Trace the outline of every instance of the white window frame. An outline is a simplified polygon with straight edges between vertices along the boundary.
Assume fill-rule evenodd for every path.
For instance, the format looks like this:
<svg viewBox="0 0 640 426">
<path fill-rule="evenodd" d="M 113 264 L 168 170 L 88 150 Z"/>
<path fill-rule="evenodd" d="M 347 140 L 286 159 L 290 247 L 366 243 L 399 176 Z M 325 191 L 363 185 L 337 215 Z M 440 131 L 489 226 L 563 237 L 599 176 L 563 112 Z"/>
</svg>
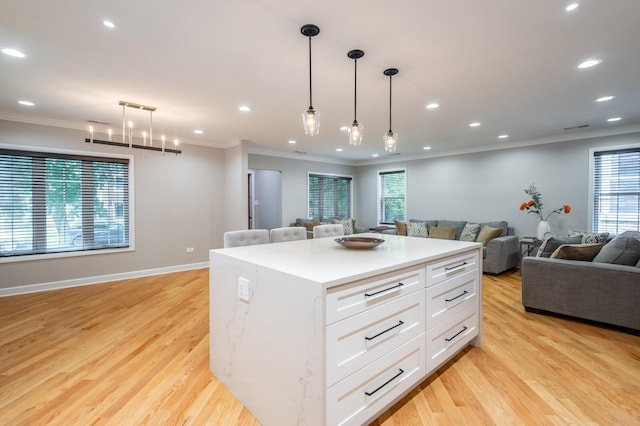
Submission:
<svg viewBox="0 0 640 426">
<path fill-rule="evenodd" d="M 595 228 L 594 219 L 595 199 L 594 195 L 595 161 L 595 154 L 604 151 L 613 151 L 631 149 L 636 149 L 640 148 L 640 143 L 636 143 L 634 144 L 598 147 L 589 149 L 589 175 L 588 206 L 588 229 L 593 233 Z"/>
<path fill-rule="evenodd" d="M 0 147 L 5 149 L 37 152 L 46 153 L 75 155 L 97 157 L 129 159 L 129 168 L 128 172 L 129 180 L 129 247 L 117 248 L 109 248 L 92 250 L 76 251 L 67 251 L 52 253 L 38 254 L 19 256 L 0 257 L 0 264 L 27 261 L 73 257 L 135 251 L 135 211 L 134 156 L 111 153 L 96 152 L 64 149 L 48 147 L 30 146 L 7 144 L 0 143 Z"/>
<path fill-rule="evenodd" d="M 354 210 L 354 206 L 353 199 L 354 201 L 355 184 L 354 186 L 355 181 L 354 177 L 350 175 L 341 174 L 333 173 L 319 172 L 307 171 L 306 188 L 306 200 L 307 218 L 312 219 L 311 215 L 311 211 L 309 209 L 309 179 L 311 175 L 325 176 L 330 177 L 346 178 L 351 179 L 350 197 L 349 204 L 350 208 L 349 217 L 343 219 L 353 218 Z"/>
<path fill-rule="evenodd" d="M 377 174 L 376 187 L 377 187 L 376 208 L 377 222 L 378 226 L 384 225 L 387 226 L 390 224 L 383 224 L 381 221 L 381 181 L 381 175 L 396 172 L 404 172 L 405 177 L 404 186 L 404 219 L 406 222 L 407 212 L 407 185 L 408 175 L 407 168 L 394 168 L 390 169 L 377 170 Z"/>
</svg>

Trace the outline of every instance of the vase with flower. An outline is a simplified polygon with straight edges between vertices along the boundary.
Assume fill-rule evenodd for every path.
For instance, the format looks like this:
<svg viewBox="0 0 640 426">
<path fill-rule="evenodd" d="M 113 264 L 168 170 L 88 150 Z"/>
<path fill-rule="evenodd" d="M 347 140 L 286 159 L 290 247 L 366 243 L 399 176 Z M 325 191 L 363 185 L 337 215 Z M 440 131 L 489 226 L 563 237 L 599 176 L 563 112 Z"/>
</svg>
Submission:
<svg viewBox="0 0 640 426">
<path fill-rule="evenodd" d="M 529 213 L 534 213 L 540 217 L 540 222 L 537 228 L 536 238 L 539 240 L 543 240 L 546 234 L 550 233 L 550 227 L 548 221 L 549 217 L 554 214 L 569 214 L 571 210 L 570 205 L 566 204 L 561 207 L 554 210 L 545 215 L 543 212 L 543 207 L 542 196 L 533 183 L 523 191 L 532 198 L 528 201 L 524 202 L 520 205 L 520 210 Z"/>
</svg>

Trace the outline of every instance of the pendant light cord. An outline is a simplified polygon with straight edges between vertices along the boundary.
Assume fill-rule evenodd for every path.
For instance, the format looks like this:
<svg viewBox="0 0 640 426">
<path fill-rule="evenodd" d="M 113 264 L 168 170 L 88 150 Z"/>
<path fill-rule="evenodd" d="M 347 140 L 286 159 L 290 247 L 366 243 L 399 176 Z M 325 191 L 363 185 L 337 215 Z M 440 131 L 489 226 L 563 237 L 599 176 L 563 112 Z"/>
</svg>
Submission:
<svg viewBox="0 0 640 426">
<path fill-rule="evenodd" d="M 389 133 L 392 133 L 392 117 L 391 113 L 392 103 L 392 75 L 389 76 L 390 80 L 390 87 L 389 94 L 390 92 L 389 99 L 389 122 L 390 124 L 389 129 Z"/>
<path fill-rule="evenodd" d="M 309 79 L 310 105 L 309 109 L 313 109 L 312 104 L 312 64 L 311 43 L 311 36 L 309 36 Z"/>
<path fill-rule="evenodd" d="M 355 69 L 354 76 L 354 121 L 358 122 L 357 121 L 357 116 L 356 111 L 357 113 L 357 59 L 358 58 L 354 59 L 354 66 L 355 64 L 354 71 Z"/>
</svg>

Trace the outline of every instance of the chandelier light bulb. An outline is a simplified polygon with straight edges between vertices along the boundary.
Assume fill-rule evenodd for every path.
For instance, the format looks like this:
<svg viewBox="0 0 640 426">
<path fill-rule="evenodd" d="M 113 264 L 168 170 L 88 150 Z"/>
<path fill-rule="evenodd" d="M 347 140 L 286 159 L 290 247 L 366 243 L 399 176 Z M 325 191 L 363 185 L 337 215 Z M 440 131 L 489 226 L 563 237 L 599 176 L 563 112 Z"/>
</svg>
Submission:
<svg viewBox="0 0 640 426">
<path fill-rule="evenodd" d="M 363 135 L 363 126 L 355 120 L 354 121 L 349 129 L 349 141 L 350 145 L 357 146 L 361 144 Z"/>
</svg>

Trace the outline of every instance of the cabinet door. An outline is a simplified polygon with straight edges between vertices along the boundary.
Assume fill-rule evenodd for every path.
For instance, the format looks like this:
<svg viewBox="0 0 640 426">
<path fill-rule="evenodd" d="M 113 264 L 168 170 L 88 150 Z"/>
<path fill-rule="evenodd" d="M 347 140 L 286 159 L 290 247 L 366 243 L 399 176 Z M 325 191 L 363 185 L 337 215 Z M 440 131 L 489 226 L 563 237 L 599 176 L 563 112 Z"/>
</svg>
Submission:
<svg viewBox="0 0 640 426">
<path fill-rule="evenodd" d="M 326 323 L 330 324 L 388 302 L 392 300 L 419 290 L 425 287 L 425 267 L 419 267 L 377 276 L 328 289 L 326 299 Z"/>
<path fill-rule="evenodd" d="M 327 327 L 326 357 L 327 361 L 327 385 L 328 387 L 371 362 L 425 332 L 425 290 L 423 289 L 343 320 L 332 324 Z"/>
<path fill-rule="evenodd" d="M 382 410 L 421 381 L 425 375 L 425 335 L 421 335 L 363 368 L 331 387 L 327 391 L 327 425 L 362 425 L 371 420 Z"/>
<path fill-rule="evenodd" d="M 478 277 L 477 270 L 468 272 L 427 288 L 427 330 L 468 308 L 477 305 Z"/>
<path fill-rule="evenodd" d="M 480 260 L 479 250 L 474 250 L 460 254 L 449 256 L 442 259 L 427 264 L 426 271 L 427 277 L 426 275 L 427 286 L 430 286 L 462 274 L 479 268 L 478 263 Z"/>
<path fill-rule="evenodd" d="M 427 330 L 427 373 L 429 374 L 445 362 L 461 349 L 476 336 L 478 335 L 478 313 L 475 305 L 446 321 L 445 321 L 434 327 Z"/>
</svg>

